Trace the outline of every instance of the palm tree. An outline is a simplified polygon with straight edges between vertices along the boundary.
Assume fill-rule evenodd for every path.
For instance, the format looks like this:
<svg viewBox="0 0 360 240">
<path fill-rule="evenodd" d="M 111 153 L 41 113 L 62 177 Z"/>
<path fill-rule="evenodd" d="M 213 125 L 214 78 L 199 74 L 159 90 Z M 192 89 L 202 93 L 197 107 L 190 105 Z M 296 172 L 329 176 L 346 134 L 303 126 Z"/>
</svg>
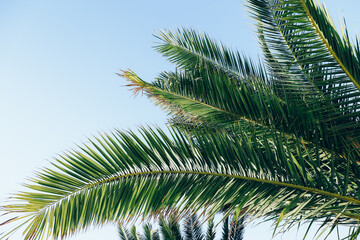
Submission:
<svg viewBox="0 0 360 240">
<path fill-rule="evenodd" d="M 8 222 L 26 226 L 24 239 L 36 239 L 65 236 L 91 225 L 151 216 L 175 210 L 184 215 L 188 211 L 196 212 L 204 209 L 209 218 L 225 206 L 229 206 L 225 214 L 233 214 L 235 219 L 247 215 L 249 221 L 257 218 L 274 221 L 276 230 L 281 231 L 304 222 L 321 223 L 321 228 L 330 232 L 339 225 L 351 226 L 347 239 L 354 239 L 359 235 L 360 205 L 359 185 L 360 141 L 360 48 L 358 42 L 352 43 L 345 28 L 342 35 L 338 33 L 324 7 L 316 4 L 314 0 L 247 0 L 247 6 L 256 24 L 260 44 L 264 54 L 261 62 L 253 61 L 213 40 L 205 34 L 184 28 L 174 31 L 160 31 L 157 36 L 160 42 L 155 49 L 176 66 L 177 71 L 161 73 L 152 84 L 145 81 L 131 71 L 125 71 L 120 75 L 129 80 L 135 94 L 142 92 L 171 114 L 168 132 L 153 127 L 140 128 L 138 133 L 114 131 L 90 141 L 92 145 L 86 145 L 61 156 L 51 169 L 43 169 L 26 185 L 29 190 L 15 195 L 13 201 L 1 209 L 10 216 Z M 3 236 L 7 237 L 13 231 L 6 231 Z"/>
<path fill-rule="evenodd" d="M 201 224 L 197 218 L 196 214 L 189 214 L 184 220 L 183 228 L 183 232 L 181 232 L 179 222 L 176 215 L 171 215 L 167 220 L 163 217 L 160 218 L 159 225 L 160 230 L 154 230 L 151 224 L 146 224 L 143 229 L 144 234 L 142 235 L 137 232 L 135 225 L 129 230 L 125 228 L 119 223 L 118 230 L 121 240 L 160 240 L 160 235 L 162 240 L 214 240 L 216 235 L 214 227 L 214 223 L 213 218 L 209 219 L 208 224 L 208 228 L 206 234 L 204 234 L 201 228 Z M 238 221 L 233 221 L 229 224 L 229 216 L 226 216 L 223 222 L 223 225 L 221 237 L 222 240 L 243 240 L 244 226 L 243 227 L 244 219 L 243 217 Z"/>
</svg>

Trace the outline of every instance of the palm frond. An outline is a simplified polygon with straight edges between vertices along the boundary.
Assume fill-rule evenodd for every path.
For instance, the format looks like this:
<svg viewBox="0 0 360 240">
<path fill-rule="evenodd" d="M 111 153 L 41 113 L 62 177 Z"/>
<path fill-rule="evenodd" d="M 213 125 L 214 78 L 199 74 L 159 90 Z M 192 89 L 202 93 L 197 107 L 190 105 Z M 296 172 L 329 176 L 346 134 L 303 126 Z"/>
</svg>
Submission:
<svg viewBox="0 0 360 240">
<path fill-rule="evenodd" d="M 133 239 L 131 235 L 131 232 L 127 229 L 126 228 L 124 229 L 122 225 L 119 224 L 118 227 L 118 232 L 121 240 L 131 240 Z"/>
<path fill-rule="evenodd" d="M 192 214 L 190 212 L 186 218 L 185 217 L 184 230 L 184 240 L 203 240 L 204 236 L 203 236 L 201 227 L 196 214 Z"/>
<path fill-rule="evenodd" d="M 230 240 L 243 240 L 244 232 L 244 222 L 245 218 L 243 217 L 238 220 L 236 220 L 231 223 Z"/>
<path fill-rule="evenodd" d="M 153 230 L 152 225 L 148 224 L 147 223 L 144 227 L 144 237 L 141 239 L 146 240 L 160 240 L 160 238 L 158 230 Z"/>
<path fill-rule="evenodd" d="M 130 231 L 131 235 L 132 238 L 130 239 L 135 240 L 139 240 L 138 234 L 136 228 L 135 224 L 134 227 L 133 225 Z"/>
<path fill-rule="evenodd" d="M 206 238 L 204 239 L 209 240 L 215 240 L 215 237 L 216 233 L 214 229 L 214 222 L 213 220 L 215 219 L 211 218 L 208 221 L 208 226 L 206 234 Z"/>
<path fill-rule="evenodd" d="M 155 83 L 151 84 L 144 81 L 131 71 L 126 71 L 122 76 L 131 81 L 136 85 L 141 88 L 152 98 L 171 113 L 177 116 L 179 115 L 188 120 L 191 124 L 204 122 L 208 125 L 212 125 L 216 128 L 229 128 L 237 130 L 237 134 L 246 129 L 249 133 L 254 133 L 276 139 L 278 134 L 285 136 L 290 139 L 296 138 L 303 139 L 305 144 L 313 147 L 320 146 L 326 151 L 332 154 L 342 156 L 337 158 L 341 166 L 345 164 L 350 164 L 350 175 L 355 175 L 360 174 L 359 163 L 350 159 L 357 159 L 353 156 L 345 159 L 348 144 L 339 137 L 328 136 L 327 127 L 317 121 L 312 112 L 310 112 L 305 108 L 301 109 L 298 105 L 289 103 L 285 104 L 279 101 L 271 90 L 263 85 L 252 89 L 247 86 L 240 83 L 236 86 L 232 85 L 230 82 L 226 83 L 226 78 L 218 79 L 214 75 L 211 78 L 204 76 L 201 80 L 175 73 L 165 74 Z"/>
<path fill-rule="evenodd" d="M 222 230 L 222 235 L 221 240 L 229 240 L 230 233 L 229 226 L 229 217 L 227 216 L 224 220 Z"/>
<path fill-rule="evenodd" d="M 325 9 L 310 0 L 287 0 L 283 1 L 273 0 L 248 0 L 248 6 L 253 16 L 258 23 L 260 41 L 263 47 L 265 56 L 270 67 L 279 92 L 283 94 L 282 98 L 297 103 L 309 105 L 313 112 L 316 119 L 326 125 L 327 135 L 339 138 L 335 141 L 345 142 L 341 145 L 351 147 L 351 151 L 359 152 L 359 137 L 360 129 L 357 123 L 360 118 L 360 112 L 357 110 L 360 102 L 359 74 L 358 70 L 360 66 L 355 56 L 354 50 L 346 34 L 340 37 Z"/>
<path fill-rule="evenodd" d="M 341 223 L 357 223 L 360 210 L 360 202 L 357 195 L 338 187 L 340 182 L 332 184 L 318 166 L 312 162 L 313 156 L 297 156 L 296 151 L 292 152 L 290 146 L 283 146 L 271 141 L 264 141 L 261 146 L 248 137 L 242 135 L 235 138 L 220 132 L 191 132 L 194 137 L 190 138 L 175 130 L 171 131 L 172 139 L 168 138 L 162 130 L 143 129 L 141 133 L 144 140 L 139 139 L 135 134 L 118 132 L 104 136 L 91 146 L 81 147 L 81 151 L 74 151 L 65 155 L 54 164 L 55 169 L 45 169 L 27 186 L 30 191 L 21 193 L 16 196 L 18 202 L 3 207 L 5 211 L 14 214 L 20 214 L 28 219 L 25 239 L 39 239 L 43 236 L 64 236 L 93 224 L 103 224 L 110 221 L 127 220 L 141 215 L 145 216 L 153 213 L 170 209 L 178 209 L 182 212 L 187 209 L 197 210 L 206 206 L 210 217 L 227 204 L 232 203 L 228 211 L 234 211 L 237 217 L 248 213 L 253 218 L 264 216 L 273 217 L 279 214 L 281 219 L 296 221 L 311 219 L 328 220 L 340 215 Z M 313 164 L 314 172 L 302 172 L 302 165 Z M 297 143 L 299 155 L 302 146 Z M 357 187 L 350 182 L 348 186 Z M 340 224 L 339 220 L 332 224 Z M 273 145 L 277 148 L 268 147 Z"/>
<path fill-rule="evenodd" d="M 161 218 L 160 221 L 159 226 L 160 224 L 160 231 L 164 239 L 175 240 L 183 240 L 181 234 L 180 230 L 180 226 L 174 215 L 173 215 L 167 220 L 164 219 L 166 218 Z"/>
<path fill-rule="evenodd" d="M 230 76 L 238 81 L 247 81 L 248 77 L 266 78 L 265 68 L 261 64 L 260 62 L 256 63 L 236 51 L 230 49 L 220 43 L 220 44 L 213 40 L 206 34 L 198 32 L 192 29 L 183 28 L 175 31 L 164 30 L 155 35 L 161 42 L 156 45 L 155 49 L 166 57 L 179 68 L 184 69 L 198 69 L 199 67 L 205 69 L 209 72 L 220 74 L 223 76 Z"/>
<path fill-rule="evenodd" d="M 245 217 L 241 217 L 240 219 L 236 219 L 232 221 L 230 221 L 231 216 L 225 216 L 224 221 L 223 219 L 222 234 L 221 239 L 224 240 L 243 240 L 244 229 L 244 225 L 243 225 Z"/>
<path fill-rule="evenodd" d="M 186 215 L 184 219 L 180 219 L 176 214 L 171 214 L 169 218 L 161 217 L 159 223 L 160 227 L 161 237 L 163 240 L 180 238 L 179 233 L 183 240 L 214 240 L 216 234 L 214 229 L 214 225 L 213 218 L 208 220 L 208 226 L 207 233 L 203 234 L 201 227 L 196 214 L 189 212 L 187 216 Z M 243 238 L 244 228 L 243 223 L 245 218 L 240 218 L 240 220 L 235 220 L 229 223 L 229 217 L 225 217 L 223 228 L 226 233 L 223 233 L 223 239 L 228 240 L 242 240 Z M 140 235 L 140 239 L 145 240 L 156 240 L 160 239 L 159 235 L 157 230 L 152 230 L 152 227 L 149 223 L 144 226 L 144 235 Z M 183 221 L 182 227 L 184 231 L 180 231 L 181 226 L 179 224 Z"/>
</svg>

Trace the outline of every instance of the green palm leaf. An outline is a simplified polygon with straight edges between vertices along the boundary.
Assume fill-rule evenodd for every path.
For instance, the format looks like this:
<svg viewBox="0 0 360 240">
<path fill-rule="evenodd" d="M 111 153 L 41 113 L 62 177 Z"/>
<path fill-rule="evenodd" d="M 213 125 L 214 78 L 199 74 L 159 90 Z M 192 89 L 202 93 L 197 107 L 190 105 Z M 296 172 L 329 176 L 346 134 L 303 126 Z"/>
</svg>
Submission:
<svg viewBox="0 0 360 240">
<path fill-rule="evenodd" d="M 277 80 L 269 81 L 262 74 L 254 75 L 256 71 L 252 68 L 243 75 L 242 79 L 246 79 L 246 83 L 235 80 L 231 75 L 221 74 L 217 71 L 209 70 L 208 64 L 187 69 L 179 73 L 164 73 L 152 84 L 143 81 L 130 70 L 121 75 L 131 81 L 135 92 L 143 90 L 159 104 L 172 113 L 178 115 L 184 113 L 187 120 L 193 122 L 199 118 L 215 124 L 231 124 L 235 121 L 243 120 L 260 125 L 275 127 L 278 131 L 301 137 L 310 142 L 317 138 L 320 144 L 325 148 L 343 153 L 349 151 L 348 147 L 352 146 L 351 151 L 358 151 L 357 131 L 356 117 L 358 113 L 353 111 L 345 116 L 342 107 L 340 112 L 334 108 L 334 97 L 330 100 L 319 98 L 319 90 L 311 84 L 313 80 L 306 80 L 303 71 L 295 70 L 300 67 L 295 63 L 285 41 L 281 54 L 283 65 L 294 65 L 295 72 L 291 72 L 282 70 L 283 79 L 287 84 L 290 80 L 288 94 L 284 95 L 279 92 L 279 88 L 283 89 L 284 83 L 279 87 Z M 226 54 L 218 50 L 223 47 L 218 45 L 207 36 L 198 35 L 192 30 L 182 29 L 173 34 L 167 33 L 174 38 L 178 37 L 185 47 L 176 48 L 177 58 L 181 58 L 181 50 L 188 52 L 188 48 L 197 50 L 197 61 L 207 62 L 207 53 L 199 54 L 203 51 L 214 51 L 219 58 L 226 59 Z M 164 41 L 161 48 L 172 49 L 174 44 L 167 35 L 160 35 Z M 283 35 L 280 32 L 278 37 L 272 44 L 278 46 Z M 203 49 L 197 46 L 209 41 L 212 43 Z M 359 172 L 358 165 L 353 163 L 352 168 Z M 242 59 L 238 53 L 239 62 L 246 62 L 246 58 Z M 308 100 L 304 101 L 304 94 L 312 97 Z M 265 10 L 265 3 L 257 8 Z M 272 31 L 276 31 L 278 27 L 274 24 Z M 296 97 L 295 91 L 300 92 L 300 96 Z M 344 128 L 351 128 L 352 131 L 344 131 Z M 325 85 L 321 78 L 321 87 Z M 263 15 L 258 18 L 265 19 Z M 271 11 L 270 16 L 266 16 L 271 20 Z M 308 57 L 302 56 L 306 60 Z"/>
<path fill-rule="evenodd" d="M 208 221 L 208 228 L 206 234 L 206 240 L 215 240 L 215 236 L 216 234 L 214 228 L 214 223 L 213 218 L 210 218 Z"/>
<path fill-rule="evenodd" d="M 279 93 L 289 101 L 310 105 L 310 110 L 314 112 L 314 116 L 317 120 L 327 125 L 327 135 L 337 138 L 337 141 L 344 142 L 342 147 L 352 147 L 351 151 L 359 151 L 359 128 L 357 122 L 360 114 L 358 110 L 360 93 L 359 76 L 359 63 L 355 56 L 354 50 L 347 35 L 340 37 L 326 11 L 311 0 L 288 0 L 284 1 L 260 0 L 249 0 L 248 5 L 258 23 L 260 38 L 268 64 L 271 68 Z"/>
<path fill-rule="evenodd" d="M 183 28 L 173 32 L 168 30 L 160 31 L 156 36 L 161 42 L 156 45 L 155 49 L 169 59 L 173 63 L 182 69 L 187 69 L 206 68 L 208 72 L 214 73 L 224 76 L 229 76 L 237 80 L 245 80 L 249 77 L 253 77 L 266 78 L 265 68 L 259 63 L 255 63 L 249 59 L 243 56 L 238 52 L 230 49 L 223 45 L 218 43 L 205 34 L 198 34 L 195 30 Z"/>
<path fill-rule="evenodd" d="M 152 227 L 152 225 L 148 224 L 147 223 L 144 227 L 144 235 L 143 240 L 160 240 L 160 238 L 159 234 L 157 230 L 153 230 Z"/>
<path fill-rule="evenodd" d="M 183 240 L 183 239 L 180 232 L 180 226 L 178 222 L 174 217 L 175 216 L 171 216 L 169 220 L 167 221 L 163 218 L 160 219 L 160 230 L 164 239 L 175 240 Z"/>
<path fill-rule="evenodd" d="M 127 230 L 129 229 L 125 229 L 120 225 L 119 224 L 118 231 L 119 235 L 121 240 L 128 240 L 132 239 L 131 233 Z"/>
<path fill-rule="evenodd" d="M 196 240 L 214 240 L 215 238 L 214 223 L 212 217 L 208 222 L 208 227 L 206 236 L 204 236 L 197 215 L 193 213 L 189 213 L 183 220 L 182 218 L 183 224 L 182 225 L 183 231 L 180 230 L 180 219 L 175 213 L 171 213 L 170 217 L 167 218 L 163 216 L 160 219 L 159 223 L 160 230 L 152 230 L 152 226 L 149 224 L 144 225 L 144 235 L 137 233 L 133 233 L 137 236 L 140 235 L 142 240 L 156 240 L 160 239 L 158 233 L 161 232 L 161 238 L 165 240 L 166 239 L 173 239 Z M 227 216 L 224 221 L 223 228 L 225 233 L 222 234 L 222 239 L 229 240 L 242 240 L 243 238 L 244 228 L 243 223 L 245 218 L 241 218 L 238 222 L 237 220 L 229 223 L 229 216 Z M 121 239 L 123 239 L 123 233 L 124 231 L 121 225 L 119 225 L 119 231 Z M 134 229 L 133 227 L 130 229 Z M 128 232 L 128 230 L 124 230 Z"/>
<path fill-rule="evenodd" d="M 285 147 L 276 150 L 256 144 L 246 136 L 234 138 L 224 133 L 209 132 L 195 133 L 197 137 L 189 138 L 177 131 L 171 131 L 173 139 L 168 138 L 161 130 L 142 129 L 143 141 L 134 134 L 117 132 L 111 136 L 105 136 L 91 147 L 87 146 L 64 156 L 55 165 L 57 171 L 46 169 L 32 180 L 33 184 L 27 187 L 33 191 L 19 194 L 15 198 L 20 202 L 5 206 L 5 210 L 17 214 L 21 213 L 30 220 L 25 239 L 39 239 L 42 235 L 63 236 L 93 224 L 98 224 L 150 214 L 157 211 L 176 208 L 180 210 L 197 209 L 207 206 L 210 216 L 220 210 L 225 204 L 232 203 L 228 211 L 235 211 L 238 217 L 247 213 L 254 217 L 279 215 L 281 219 L 296 221 L 300 219 L 317 219 L 325 221 L 325 217 L 332 218 L 339 215 L 343 223 L 355 223 L 359 217 L 360 200 L 350 193 L 344 195 L 340 194 L 337 188 L 329 183 L 325 184 L 325 175 L 313 176 L 305 176 L 286 155 L 294 155 Z M 327 186 L 323 191 L 315 186 Z M 269 141 L 268 145 L 278 145 Z M 310 161 L 303 155 L 304 161 Z M 276 166 L 268 167 L 276 162 Z M 299 165 L 306 163 L 301 161 Z"/>
<path fill-rule="evenodd" d="M 214 76 L 210 78 L 203 77 L 201 80 L 192 78 L 180 74 L 164 74 L 156 83 L 151 84 L 144 81 L 131 71 L 126 71 L 122 76 L 132 81 L 135 86 L 137 91 L 143 90 L 153 99 L 171 113 L 176 116 L 180 115 L 192 124 L 197 122 L 200 124 L 205 123 L 216 128 L 229 128 L 237 134 L 245 131 L 249 134 L 254 134 L 276 139 L 279 133 L 289 139 L 299 138 L 304 139 L 304 143 L 310 147 L 321 146 L 323 150 L 332 155 L 338 155 L 336 164 L 330 162 L 327 164 L 333 164 L 335 168 L 339 167 L 336 171 L 344 175 L 351 176 L 356 176 L 360 172 L 359 167 L 357 162 L 353 160 L 357 156 L 351 156 L 340 147 L 337 152 L 333 150 L 334 146 L 334 141 L 337 140 L 337 146 L 343 146 L 340 139 L 326 136 L 326 128 L 321 130 L 324 126 L 318 124 L 312 114 L 291 103 L 286 105 L 279 101 L 271 90 L 265 86 L 257 87 L 256 91 L 241 84 L 236 86 L 232 85 L 229 79 L 227 83 L 224 78 L 219 79 Z M 351 168 L 343 167 L 350 164 Z M 343 157 L 345 154 L 349 155 L 347 158 Z M 350 181 L 357 181 L 356 177 Z M 321 138 L 318 137 L 321 132 Z"/>
<path fill-rule="evenodd" d="M 200 224 L 197 218 L 196 214 L 188 214 L 190 215 L 186 218 L 185 219 L 184 230 L 185 236 L 185 240 L 203 240 L 204 238 Z"/>
</svg>

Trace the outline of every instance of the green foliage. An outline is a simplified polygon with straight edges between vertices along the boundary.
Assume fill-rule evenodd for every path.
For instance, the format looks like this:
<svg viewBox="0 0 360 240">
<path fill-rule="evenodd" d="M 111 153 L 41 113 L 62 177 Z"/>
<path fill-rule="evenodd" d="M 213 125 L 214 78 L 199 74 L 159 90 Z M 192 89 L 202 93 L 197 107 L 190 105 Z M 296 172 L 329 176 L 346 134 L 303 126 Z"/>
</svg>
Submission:
<svg viewBox="0 0 360 240">
<path fill-rule="evenodd" d="M 200 223 L 196 214 L 188 214 L 183 220 L 183 231 L 180 230 L 180 226 L 178 216 L 173 214 L 167 219 L 161 216 L 159 223 L 159 230 L 153 230 L 151 225 L 147 223 L 144 227 L 144 234 L 142 235 L 135 231 L 131 231 L 131 232 L 126 229 L 124 230 L 123 226 L 119 223 L 119 233 L 121 240 L 126 240 L 135 239 L 140 236 L 140 240 L 155 240 L 160 239 L 159 236 L 164 240 L 214 240 L 215 238 L 214 223 L 213 219 L 209 219 L 208 224 L 207 234 L 204 235 L 201 228 Z M 244 228 L 243 224 L 244 222 L 244 218 L 241 218 L 238 222 L 237 220 L 229 223 L 229 217 L 228 215 L 223 223 L 223 231 L 221 235 L 221 239 L 226 240 L 242 240 L 243 238 Z M 130 229 L 135 229 L 134 226 Z"/>
<path fill-rule="evenodd" d="M 51 169 L 43 169 L 26 185 L 28 190 L 15 195 L 12 202 L 1 209 L 10 216 L 8 223 L 15 222 L 20 226 L 25 225 L 25 239 L 36 239 L 65 236 L 91 225 L 150 216 L 175 210 L 184 215 L 191 210 L 206 209 L 209 219 L 226 205 L 225 214 L 233 214 L 236 220 L 247 214 L 249 221 L 258 218 L 275 221 L 275 230 L 281 231 L 304 222 L 321 223 L 319 234 L 333 231 L 338 225 L 348 225 L 352 229 L 344 239 L 355 239 L 359 235 L 360 205 L 359 181 L 360 171 L 360 81 L 359 44 L 352 44 L 345 29 L 343 35 L 338 34 L 324 7 L 318 5 L 312 0 L 248 0 L 247 5 L 252 16 L 255 20 L 266 66 L 251 60 L 213 40 L 207 35 L 183 28 L 175 31 L 161 31 L 157 36 L 160 42 L 155 48 L 178 68 L 175 72 L 162 72 L 153 83 L 145 82 L 131 70 L 119 74 L 130 81 L 129 85 L 136 94 L 141 91 L 169 113 L 169 135 L 157 128 L 140 128 L 139 133 L 115 131 L 99 137 L 87 145 L 60 156 Z M 163 234 L 169 239 L 179 239 L 180 233 L 177 223 L 163 222 Z M 211 224 L 207 236 L 211 240 L 213 232 Z M 130 232 L 121 229 L 124 238 Z M 4 233 L 3 238 L 8 237 L 12 231 Z"/>
</svg>

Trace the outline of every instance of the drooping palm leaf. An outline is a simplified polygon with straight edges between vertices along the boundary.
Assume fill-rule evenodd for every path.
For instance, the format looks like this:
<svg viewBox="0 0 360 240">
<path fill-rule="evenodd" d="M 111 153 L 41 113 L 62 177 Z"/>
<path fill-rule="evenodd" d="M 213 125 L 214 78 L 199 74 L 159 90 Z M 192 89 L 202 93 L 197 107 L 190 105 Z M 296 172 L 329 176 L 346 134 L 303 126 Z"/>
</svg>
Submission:
<svg viewBox="0 0 360 240">
<path fill-rule="evenodd" d="M 360 201 L 354 196 L 341 195 L 336 185 L 324 182 L 326 176 L 321 173 L 310 175 L 301 172 L 301 165 L 312 159 L 312 156 L 296 156 L 285 147 L 269 141 L 263 146 L 254 143 L 249 137 L 241 136 L 235 138 L 220 132 L 209 132 L 195 133 L 195 138 L 189 138 L 175 130 L 171 132 L 173 139 L 168 138 L 161 130 L 144 129 L 142 133 L 144 140 L 140 140 L 135 134 L 118 132 L 110 136 L 105 136 L 91 147 L 87 146 L 64 156 L 55 163 L 57 170 L 45 169 L 33 180 L 33 184 L 27 187 L 33 191 L 16 195 L 18 202 L 4 207 L 6 211 L 24 215 L 31 220 L 24 239 L 37 239 L 41 236 L 63 236 L 90 225 L 150 214 L 155 211 L 177 208 L 181 210 L 190 209 L 199 209 L 206 206 L 210 216 L 221 209 L 225 204 L 232 203 L 228 211 L 235 211 L 237 215 L 249 214 L 253 217 L 268 216 L 279 213 L 281 219 L 321 219 L 337 216 L 341 218 L 341 223 L 355 223 L 359 217 Z M 298 157 L 299 167 L 293 161 Z M 275 151 L 270 145 L 278 146 Z M 322 191 L 320 186 L 328 186 Z"/>
</svg>

